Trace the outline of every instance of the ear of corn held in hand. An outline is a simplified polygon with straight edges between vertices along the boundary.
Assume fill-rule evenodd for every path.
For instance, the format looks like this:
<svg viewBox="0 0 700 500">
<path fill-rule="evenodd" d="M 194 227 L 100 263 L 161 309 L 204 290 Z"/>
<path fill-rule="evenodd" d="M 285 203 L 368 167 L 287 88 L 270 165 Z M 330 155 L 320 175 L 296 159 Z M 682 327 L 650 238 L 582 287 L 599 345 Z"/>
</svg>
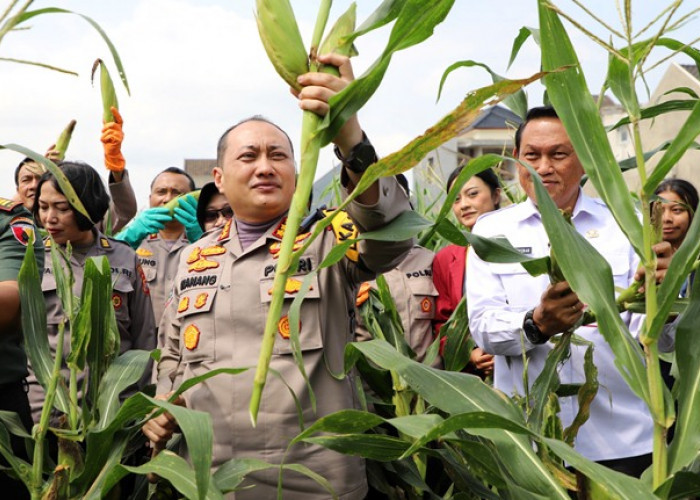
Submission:
<svg viewBox="0 0 700 500">
<path fill-rule="evenodd" d="M 56 142 L 55 147 L 59 154 L 59 160 L 64 160 L 66 152 L 72 136 L 72 134 L 76 124 L 76 120 L 72 119 L 66 127 L 62 132 Z"/>
<path fill-rule="evenodd" d="M 94 81 L 95 72 L 99 65 L 100 71 L 100 83 L 103 105 L 103 122 L 107 123 L 115 121 L 111 109 L 112 106 L 118 109 L 118 102 L 114 86 L 111 78 L 105 64 L 101 59 L 97 59 L 93 65 L 91 77 Z"/>
</svg>

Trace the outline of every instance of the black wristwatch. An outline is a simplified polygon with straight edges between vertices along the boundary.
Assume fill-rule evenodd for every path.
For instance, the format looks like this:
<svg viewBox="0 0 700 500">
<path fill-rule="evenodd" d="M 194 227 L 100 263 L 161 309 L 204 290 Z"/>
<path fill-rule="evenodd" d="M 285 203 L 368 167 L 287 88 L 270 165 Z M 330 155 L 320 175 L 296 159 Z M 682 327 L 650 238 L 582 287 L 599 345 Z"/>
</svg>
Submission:
<svg viewBox="0 0 700 500">
<path fill-rule="evenodd" d="M 534 322 L 534 309 L 530 309 L 532 310 L 527 311 L 525 315 L 522 327 L 525 335 L 529 342 L 533 344 L 538 345 L 546 343 L 549 339 L 548 337 L 544 335 Z"/>
<path fill-rule="evenodd" d="M 354 146 L 347 157 L 343 157 L 340 150 L 337 145 L 334 148 L 334 152 L 337 157 L 347 169 L 358 174 L 364 173 L 369 166 L 377 162 L 378 159 L 374 148 L 364 132 L 363 133 L 362 141 Z"/>
</svg>

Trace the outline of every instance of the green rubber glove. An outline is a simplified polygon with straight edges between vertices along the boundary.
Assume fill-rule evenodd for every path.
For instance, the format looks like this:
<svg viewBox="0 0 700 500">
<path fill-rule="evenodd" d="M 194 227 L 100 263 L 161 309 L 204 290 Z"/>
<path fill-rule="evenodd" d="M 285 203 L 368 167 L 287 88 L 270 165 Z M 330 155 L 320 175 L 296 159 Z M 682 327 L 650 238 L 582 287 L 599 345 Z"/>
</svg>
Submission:
<svg viewBox="0 0 700 500">
<path fill-rule="evenodd" d="M 115 238 L 128 244 L 133 248 L 137 249 L 144 238 L 150 234 L 156 233 L 164 228 L 164 224 L 172 220 L 172 217 L 169 210 L 164 207 L 154 207 L 141 211 Z"/>
<path fill-rule="evenodd" d="M 201 228 L 197 219 L 197 205 L 198 201 L 190 194 L 188 194 L 179 198 L 178 206 L 174 210 L 174 219 L 181 223 L 185 228 L 187 238 L 190 243 L 197 241 L 203 233 Z"/>
</svg>

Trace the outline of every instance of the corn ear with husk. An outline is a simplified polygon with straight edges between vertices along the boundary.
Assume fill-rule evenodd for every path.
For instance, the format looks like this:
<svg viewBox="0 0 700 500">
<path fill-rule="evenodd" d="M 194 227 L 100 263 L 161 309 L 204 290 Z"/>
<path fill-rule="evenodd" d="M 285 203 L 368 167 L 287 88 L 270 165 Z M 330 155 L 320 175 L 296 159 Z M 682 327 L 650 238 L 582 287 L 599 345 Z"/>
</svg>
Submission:
<svg viewBox="0 0 700 500">
<path fill-rule="evenodd" d="M 58 160 L 61 161 L 65 158 L 66 151 L 71 139 L 76 123 L 77 123 L 75 119 L 72 119 L 66 127 L 62 132 L 57 140 L 55 145 L 55 149 L 58 153 Z"/>
<path fill-rule="evenodd" d="M 175 208 L 178 206 L 180 200 L 185 196 L 191 195 L 198 201 L 200 197 L 201 190 L 196 190 L 182 195 L 181 195 L 171 200 L 164 205 L 164 208 L 167 208 L 170 212 L 173 216 Z"/>
<path fill-rule="evenodd" d="M 335 53 L 351 57 L 358 55 L 358 53 L 352 42 L 350 36 L 354 31 L 356 23 L 356 5 L 354 1 L 343 15 L 341 15 L 331 29 L 321 45 L 318 54 Z M 336 70 L 335 66 L 330 68 Z"/>
<path fill-rule="evenodd" d="M 100 71 L 100 83 L 103 106 L 103 122 L 107 123 L 115 121 L 111 108 L 113 107 L 118 109 L 118 102 L 115 89 L 111 78 L 104 62 L 98 58 L 93 65 L 92 69 L 91 78 L 94 81 L 95 72 L 99 65 Z"/>
<path fill-rule="evenodd" d="M 296 77 L 309 71 L 308 56 L 289 0 L 256 0 L 256 18 L 260 37 L 266 52 L 276 71 L 289 85 L 297 90 L 301 90 Z"/>
</svg>

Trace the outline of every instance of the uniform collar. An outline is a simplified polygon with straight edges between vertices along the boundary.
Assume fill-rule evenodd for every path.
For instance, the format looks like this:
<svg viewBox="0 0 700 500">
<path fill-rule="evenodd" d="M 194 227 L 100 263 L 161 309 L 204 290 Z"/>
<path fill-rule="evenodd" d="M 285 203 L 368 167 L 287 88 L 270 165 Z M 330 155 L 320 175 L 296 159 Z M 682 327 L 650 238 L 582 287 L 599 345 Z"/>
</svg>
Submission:
<svg viewBox="0 0 700 500">
<path fill-rule="evenodd" d="M 580 215 L 585 214 L 595 215 L 600 213 L 604 206 L 600 202 L 588 196 L 579 188 L 579 194 L 573 212 L 573 219 L 576 220 Z M 541 218 L 538 208 L 529 197 L 525 201 L 519 204 L 514 207 L 514 218 L 518 221 L 524 221 L 532 217 L 539 219 Z"/>
</svg>

